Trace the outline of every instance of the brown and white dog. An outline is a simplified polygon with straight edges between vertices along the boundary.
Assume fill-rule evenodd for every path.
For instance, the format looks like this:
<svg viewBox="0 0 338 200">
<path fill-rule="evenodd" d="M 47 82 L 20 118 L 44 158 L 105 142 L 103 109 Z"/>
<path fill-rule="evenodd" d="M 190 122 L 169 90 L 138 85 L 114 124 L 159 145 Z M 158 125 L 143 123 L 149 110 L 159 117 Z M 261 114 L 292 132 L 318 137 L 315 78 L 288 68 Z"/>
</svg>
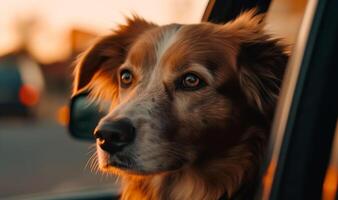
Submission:
<svg viewBox="0 0 338 200">
<path fill-rule="evenodd" d="M 288 57 L 284 45 L 263 31 L 262 16 L 255 16 L 254 10 L 243 14 L 234 21 L 221 25 L 206 23 L 188 25 L 174 24 L 159 26 L 137 17 L 129 18 L 126 25 L 121 25 L 112 34 L 102 38 L 83 54 L 75 68 L 74 95 L 82 90 L 90 90 L 92 98 L 111 101 L 110 111 L 100 122 L 96 129 L 98 164 L 102 171 L 116 174 L 122 177 L 124 187 L 121 198 L 125 200 L 140 199 L 150 200 L 157 199 L 188 200 L 218 200 L 224 193 L 226 198 L 251 199 L 259 170 L 266 147 L 271 122 L 283 74 Z"/>
</svg>

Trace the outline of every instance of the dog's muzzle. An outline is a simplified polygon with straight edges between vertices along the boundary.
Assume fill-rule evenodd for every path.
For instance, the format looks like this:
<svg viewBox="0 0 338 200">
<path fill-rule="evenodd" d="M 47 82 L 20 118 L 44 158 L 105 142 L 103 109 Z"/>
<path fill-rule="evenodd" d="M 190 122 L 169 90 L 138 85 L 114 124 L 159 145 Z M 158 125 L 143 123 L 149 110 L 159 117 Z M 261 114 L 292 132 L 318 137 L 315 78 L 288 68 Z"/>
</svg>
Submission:
<svg viewBox="0 0 338 200">
<path fill-rule="evenodd" d="M 135 137 L 135 129 L 131 122 L 128 118 L 123 118 L 113 121 L 101 121 L 96 128 L 94 134 L 94 136 L 98 141 L 99 146 L 108 153 L 113 154 L 117 152 L 122 150 L 123 148 L 132 143 Z"/>
</svg>

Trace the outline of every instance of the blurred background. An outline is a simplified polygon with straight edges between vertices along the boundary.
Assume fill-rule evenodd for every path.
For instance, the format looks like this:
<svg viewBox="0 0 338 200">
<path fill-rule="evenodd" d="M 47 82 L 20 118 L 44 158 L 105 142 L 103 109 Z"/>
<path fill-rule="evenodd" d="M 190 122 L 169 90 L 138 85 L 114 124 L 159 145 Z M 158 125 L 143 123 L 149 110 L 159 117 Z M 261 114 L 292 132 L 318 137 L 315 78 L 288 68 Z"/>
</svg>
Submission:
<svg viewBox="0 0 338 200">
<path fill-rule="evenodd" d="M 92 188 L 106 188 L 119 189 L 113 177 L 93 173 L 86 164 L 91 154 L 91 148 L 92 144 L 75 140 L 67 134 L 68 104 L 70 95 L 73 63 L 77 55 L 90 45 L 97 36 L 107 34 L 118 24 L 124 22 L 125 16 L 136 14 L 156 23 L 161 24 L 174 23 L 198 23 L 201 19 L 208 1 L 204 0 L 197 1 L 191 0 L 130 0 L 126 1 L 106 0 L 88 0 L 84 1 L 76 0 L 0 0 L 0 171 L 0 199 L 14 196 L 47 193 L 61 193 Z M 272 2 L 267 18 L 267 30 L 277 36 L 284 37 L 287 42 L 291 44 L 295 41 L 305 8 L 306 0 L 277 0 Z"/>
<path fill-rule="evenodd" d="M 208 1 L 178 0 L 155 1 L 157 0 L 132 1 L 92 0 L 83 1 L 77 0 L 34 0 L 30 1 L 20 0 L 0 0 L 0 159 L 0 198 L 6 198 L 21 195 L 56 193 L 62 193 L 86 190 L 110 188 L 114 190 L 119 189 L 114 178 L 92 172 L 86 164 L 94 150 L 89 142 L 77 141 L 68 134 L 66 126 L 68 118 L 68 104 L 70 96 L 73 63 L 77 55 L 90 45 L 97 36 L 108 34 L 118 24 L 124 22 L 125 16 L 136 14 L 160 24 L 176 22 L 185 23 L 196 23 L 200 21 Z"/>
</svg>

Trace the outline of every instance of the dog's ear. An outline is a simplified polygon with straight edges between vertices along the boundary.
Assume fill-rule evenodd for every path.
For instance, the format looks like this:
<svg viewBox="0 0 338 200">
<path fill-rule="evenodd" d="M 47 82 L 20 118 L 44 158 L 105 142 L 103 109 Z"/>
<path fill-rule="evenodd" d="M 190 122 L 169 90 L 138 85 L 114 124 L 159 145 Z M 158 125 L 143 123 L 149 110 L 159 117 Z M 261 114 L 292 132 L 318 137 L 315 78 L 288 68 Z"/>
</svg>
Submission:
<svg viewBox="0 0 338 200">
<path fill-rule="evenodd" d="M 121 65 L 124 61 L 126 57 L 128 50 L 132 43 L 136 40 L 138 36 L 146 30 L 156 26 L 156 25 L 148 22 L 136 16 L 128 19 L 126 25 L 121 25 L 110 35 L 101 38 L 91 47 L 80 56 L 75 67 L 74 71 L 73 94 L 74 95 L 80 91 L 88 88 L 92 79 L 96 74 L 105 70 L 111 72 L 115 68 Z M 110 69 L 103 69 L 108 68 Z"/>
<path fill-rule="evenodd" d="M 240 85 L 250 104 L 254 105 L 257 108 L 264 114 L 270 117 L 276 104 L 280 89 L 281 83 L 288 57 L 284 50 L 283 46 L 279 45 L 277 40 L 264 40 L 262 41 L 247 42 L 241 44 L 239 54 L 237 58 L 238 70 L 238 74 Z"/>
<path fill-rule="evenodd" d="M 256 108 L 265 115 L 272 118 L 272 116 L 280 89 L 281 83 L 287 62 L 288 59 L 287 46 L 281 43 L 280 39 L 276 39 L 265 33 L 263 29 L 264 28 L 263 15 L 256 15 L 255 9 L 243 14 L 229 25 L 235 31 L 238 36 L 239 45 L 237 57 L 237 62 L 236 69 L 240 86 L 250 105 Z"/>
</svg>

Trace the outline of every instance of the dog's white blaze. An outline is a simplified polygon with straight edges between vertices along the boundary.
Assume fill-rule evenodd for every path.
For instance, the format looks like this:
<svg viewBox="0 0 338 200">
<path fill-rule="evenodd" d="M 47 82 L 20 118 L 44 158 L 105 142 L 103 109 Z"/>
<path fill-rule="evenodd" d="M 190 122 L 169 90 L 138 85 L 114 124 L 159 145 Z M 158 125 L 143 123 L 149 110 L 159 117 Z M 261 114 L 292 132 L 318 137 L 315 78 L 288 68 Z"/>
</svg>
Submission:
<svg viewBox="0 0 338 200">
<path fill-rule="evenodd" d="M 161 59 L 161 58 L 168 48 L 175 42 L 177 37 L 176 37 L 178 30 L 176 26 L 174 26 L 167 30 L 162 33 L 163 34 L 161 40 L 157 42 L 156 47 L 156 55 L 157 61 L 158 63 Z"/>
</svg>

